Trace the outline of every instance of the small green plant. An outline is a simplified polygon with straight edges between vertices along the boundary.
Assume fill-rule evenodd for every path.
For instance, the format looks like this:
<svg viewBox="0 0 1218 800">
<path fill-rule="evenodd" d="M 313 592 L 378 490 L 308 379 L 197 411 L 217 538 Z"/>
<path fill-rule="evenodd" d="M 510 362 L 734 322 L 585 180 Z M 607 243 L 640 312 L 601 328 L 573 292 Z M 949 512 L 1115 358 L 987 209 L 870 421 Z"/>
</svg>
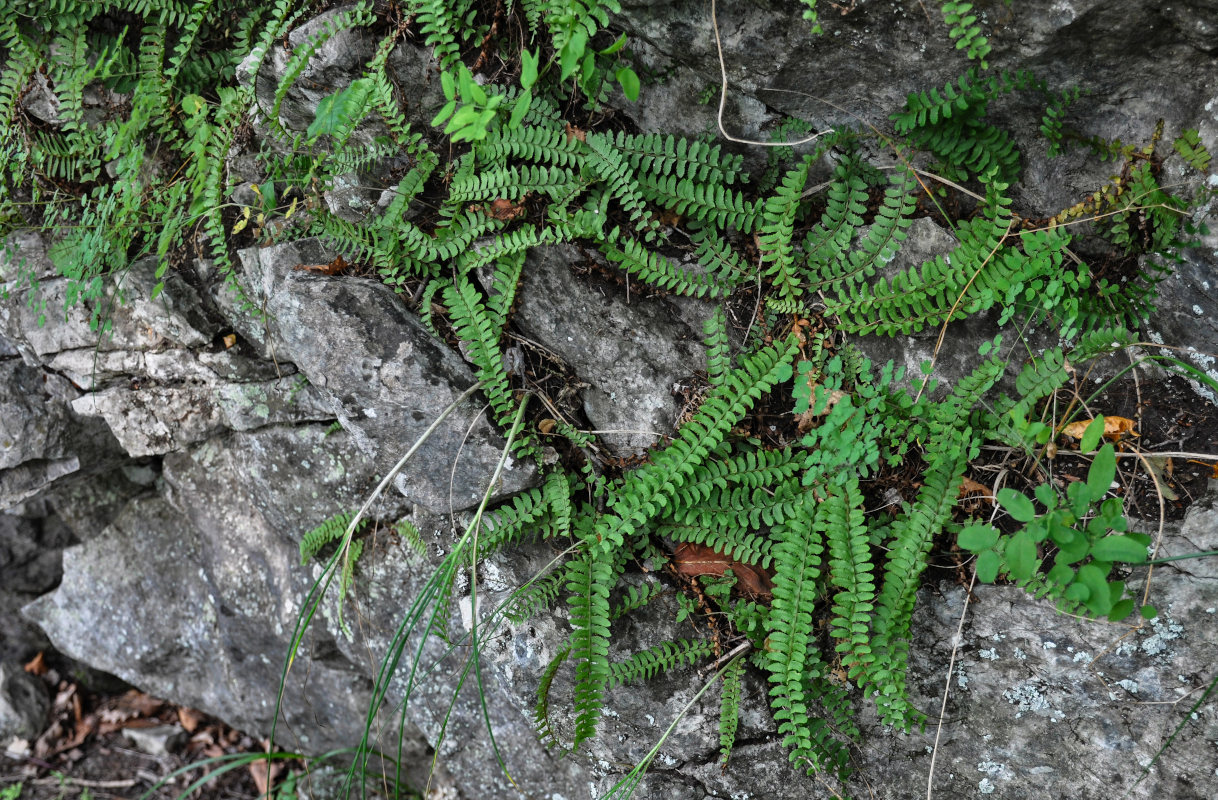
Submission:
<svg viewBox="0 0 1218 800">
<path fill-rule="evenodd" d="M 1125 596 L 1125 582 L 1108 580 L 1111 571 L 1120 565 L 1145 563 L 1150 536 L 1128 532 L 1121 500 L 1110 495 L 1116 471 L 1115 447 L 1109 442 L 1097 451 L 1085 481 L 1070 482 L 1064 502 L 1050 483 L 1038 484 L 1033 495 L 1045 510 L 1039 514 L 1031 497 L 1008 487 L 998 491 L 996 499 L 1021 528 L 1005 535 L 990 524 L 974 524 L 962 529 L 957 538 L 960 547 L 977 554 L 976 572 L 979 580 L 991 584 L 1000 574 L 1038 593 L 1058 598 L 1066 609 L 1083 607 L 1094 616 L 1105 616 L 1114 621 L 1126 618 L 1135 608 L 1135 600 Z M 1102 415 L 1089 425 L 1080 445 L 1081 452 L 1093 452 L 1105 425 Z M 1054 547 L 1053 566 L 1046 569 L 1040 549 Z M 1032 439 L 1047 439 L 1044 428 L 1027 430 Z M 1154 618 L 1154 607 L 1144 606 L 1141 611 L 1144 618 Z"/>
<path fill-rule="evenodd" d="M 23 791 L 23 782 L 17 782 L 6 787 L 0 790 L 0 800 L 19 800 Z"/>
</svg>

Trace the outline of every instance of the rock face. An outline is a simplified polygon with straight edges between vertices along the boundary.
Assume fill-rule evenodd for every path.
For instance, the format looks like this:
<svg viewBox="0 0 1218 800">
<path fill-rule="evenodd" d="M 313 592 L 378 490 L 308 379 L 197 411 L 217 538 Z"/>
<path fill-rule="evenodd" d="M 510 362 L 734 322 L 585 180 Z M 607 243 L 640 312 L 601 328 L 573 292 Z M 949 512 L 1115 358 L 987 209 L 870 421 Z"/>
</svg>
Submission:
<svg viewBox="0 0 1218 800">
<path fill-rule="evenodd" d="M 8 707 L 0 697 L 0 733 L 22 736 L 39 708 L 12 666 L 48 644 L 156 694 L 200 708 L 261 736 L 271 731 L 285 655 L 321 566 L 300 564 L 299 545 L 307 530 L 361 503 L 412 443 L 476 378 L 459 354 L 434 338 L 394 292 L 374 281 L 297 270 L 335 256 L 313 239 L 239 252 L 240 299 L 204 263 L 187 267 L 152 301 L 153 263 L 133 264 L 106 336 L 91 328 L 92 307 L 61 310 L 69 291 L 37 233 L 21 233 L 0 269 L 0 409 L 0 640 Z M 277 730 L 280 745 L 316 752 L 359 743 L 383 658 L 401 652 L 401 666 L 388 683 L 373 738 L 397 746 L 391 731 L 402 718 L 408 779 L 422 787 L 437 741 L 445 781 L 472 798 L 602 796 L 647 754 L 685 707 L 636 796 L 648 800 L 715 797 L 822 798 L 831 791 L 792 768 L 767 709 L 764 677 L 748 674 L 738 744 L 726 771 L 718 766 L 717 687 L 693 701 L 709 675 L 686 669 L 609 693 L 599 737 L 578 755 L 562 759 L 538 743 L 531 720 L 537 686 L 570 631 L 562 605 L 526 624 L 490 627 L 490 611 L 556 557 L 541 544 L 498 553 L 473 575 L 458 574 L 453 604 L 438 611 L 452 636 L 422 642 L 420 626 L 399 637 L 398 627 L 485 492 L 505 442 L 469 401 L 431 435 L 375 506 L 350 594 L 328 593 L 287 678 Z M 932 719 L 926 731 L 901 736 L 881 728 L 860 701 L 865 741 L 855 749 L 851 796 L 899 799 L 924 795 L 929 778 L 936 797 L 1210 798 L 1218 794 L 1212 755 L 1218 724 L 1215 702 L 1201 703 L 1218 659 L 1218 575 L 1212 558 L 1156 568 L 1149 597 L 1162 613 L 1136 630 L 1069 618 L 1011 588 L 980 587 L 965 612 L 963 590 L 947 581 L 923 590 L 913 632 L 911 697 Z M 1080 131 L 1142 144 L 1162 116 L 1172 134 L 1191 126 L 1218 152 L 1218 6 L 1201 2 L 1038 2 L 981 4 L 995 69 L 1035 68 L 1055 90 L 1079 83 L 1091 91 L 1071 111 Z M 884 119 L 913 90 L 942 85 L 969 66 L 916 4 L 820 4 L 826 35 L 812 38 L 793 3 L 723 1 L 717 7 L 730 87 L 724 125 L 739 138 L 763 138 L 784 115 L 800 116 L 817 129 Z M 627 286 L 577 273 L 592 257 L 569 245 L 531 251 L 514 311 L 515 328 L 572 368 L 586 417 L 618 454 L 632 454 L 671 434 L 680 409 L 671 387 L 706 367 L 699 331 L 709 304 L 630 295 Z M 695 135 L 714 130 L 718 65 L 707 3 L 622 3 L 638 60 L 661 79 L 624 111 L 643 129 Z M 1168 343 L 1195 347 L 1199 366 L 1218 349 L 1218 240 L 1210 235 L 1162 285 L 1162 308 L 1149 324 Z M 1108 165 L 1086 166 L 1081 151 L 1046 160 L 1033 117 L 1015 100 L 996 107 L 1026 154 L 1019 212 L 1042 215 L 1079 201 L 1107 179 Z M 307 129 L 317 102 L 357 78 L 375 43 L 347 30 L 328 40 L 278 106 L 278 123 L 296 132 Z M 669 595 L 614 623 L 612 658 L 694 633 Z M 424 127 L 441 98 L 427 53 L 405 41 L 388 60 L 408 99 L 407 116 Z M 1196 505 L 1162 543 L 1161 555 L 1218 549 L 1217 494 Z M 949 327 L 937 366 L 949 384 L 964 374 L 989 330 L 970 321 Z M 901 362 L 911 374 L 936 350 L 938 333 L 860 343 L 874 358 Z M 355 173 L 325 199 L 347 220 L 373 212 L 379 194 Z M 943 252 L 952 238 L 928 216 L 916 220 L 901 258 L 916 260 Z M 571 677 L 563 670 L 551 690 L 550 725 L 569 742 Z M 290 54 L 277 46 L 255 88 L 267 114 Z M 532 466 L 510 462 L 492 496 L 502 499 L 536 483 Z M 387 525 L 412 519 L 429 550 L 421 561 Z M 482 657 L 480 670 L 466 667 L 476 604 Z M 290 34 L 297 45 L 345 10 L 335 9 Z M 754 174 L 765 168 L 765 152 L 739 146 Z M 400 710 L 416 655 L 421 655 L 408 706 Z M 33 305 L 16 290 L 37 279 Z M 945 684 L 950 692 L 941 726 L 938 711 Z M 357 134 L 372 142 L 379 130 L 372 123 Z"/>
</svg>

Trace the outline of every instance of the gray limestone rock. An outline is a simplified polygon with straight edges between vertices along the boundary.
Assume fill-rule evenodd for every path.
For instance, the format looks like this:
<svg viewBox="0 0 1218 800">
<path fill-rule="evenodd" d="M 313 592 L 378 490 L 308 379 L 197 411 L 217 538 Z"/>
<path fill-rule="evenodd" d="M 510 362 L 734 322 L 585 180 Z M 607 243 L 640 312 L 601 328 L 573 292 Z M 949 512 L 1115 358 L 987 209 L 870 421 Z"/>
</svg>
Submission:
<svg viewBox="0 0 1218 800">
<path fill-rule="evenodd" d="M 514 322 L 524 333 L 561 357 L 589 386 L 583 390 L 584 411 L 595 428 L 605 432 L 599 437 L 615 451 L 634 453 L 663 442 L 673 431 L 680 409 L 673 397 L 675 384 L 706 367 L 700 328 L 694 328 L 682 318 L 680 308 L 663 297 L 630 298 L 622 288 L 575 276 L 572 269 L 590 260 L 603 266 L 603 258 L 573 245 L 556 245 L 530 250 L 517 296 Z"/>
<path fill-rule="evenodd" d="M 26 673 L 18 663 L 0 660 L 0 743 L 7 744 L 13 737 L 32 741 L 45 727 L 50 706 L 50 700 L 45 685 L 36 677 Z"/>
<path fill-rule="evenodd" d="M 324 398 L 329 399 L 336 416 L 383 471 L 387 472 L 450 404 L 476 381 L 470 368 L 425 329 L 387 286 L 365 281 L 312 275 L 293 268 L 302 263 L 324 263 L 329 260 L 315 239 L 267 248 L 239 252 L 250 293 L 265 301 L 270 331 L 280 357 L 292 360 Z M 471 507 L 481 501 L 505 444 L 485 419 L 476 420 L 472 403 L 447 418 L 415 454 L 394 484 L 407 498 L 437 512 Z M 527 487 L 536 479 L 532 466 L 509 461 L 494 495 L 501 498 Z"/>
</svg>

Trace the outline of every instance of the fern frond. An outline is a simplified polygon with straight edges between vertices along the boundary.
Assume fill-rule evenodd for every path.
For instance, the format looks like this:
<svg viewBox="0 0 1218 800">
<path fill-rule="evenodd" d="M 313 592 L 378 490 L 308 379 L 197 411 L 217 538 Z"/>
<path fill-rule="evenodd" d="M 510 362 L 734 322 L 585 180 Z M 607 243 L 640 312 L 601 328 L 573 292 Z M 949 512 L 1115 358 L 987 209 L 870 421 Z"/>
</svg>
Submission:
<svg viewBox="0 0 1218 800">
<path fill-rule="evenodd" d="M 612 511 L 596 522 L 594 547 L 601 549 L 621 548 L 625 538 L 659 514 L 663 507 L 670 505 L 675 494 L 690 478 L 699 464 L 720 444 L 727 433 L 762 394 L 791 375 L 790 360 L 798 348 L 794 337 L 762 350 L 743 361 L 742 366 L 726 377 L 722 386 L 713 388 L 696 415 L 682 427 L 673 443 L 655 455 L 652 462 L 629 474 L 608 502 Z"/>
<path fill-rule="evenodd" d="M 807 683 L 824 675 L 825 667 L 813 644 L 813 618 L 821 573 L 821 558 L 824 548 L 819 526 L 813 523 L 817 505 L 812 492 L 805 492 L 799 514 L 775 531 L 777 542 L 774 553 L 773 603 L 767 621 L 769 632 L 766 668 L 769 673 L 771 707 L 785 746 L 789 748 L 791 761 L 805 765 L 811 773 L 829 767 L 839 772 L 845 765 L 847 754 L 824 720 L 809 716 Z"/>
<path fill-rule="evenodd" d="M 757 235 L 758 246 L 761 252 L 762 274 L 770 278 L 777 291 L 777 301 L 785 308 L 797 307 L 803 292 L 801 277 L 795 271 L 795 253 L 793 239 L 794 224 L 802 201 L 802 195 L 812 163 L 811 157 L 804 157 L 798 166 L 788 171 L 774 195 L 766 199 L 762 212 L 762 220 Z"/>
<path fill-rule="evenodd" d="M 723 674 L 723 685 L 721 691 L 719 728 L 720 736 L 720 767 L 726 768 L 732 750 L 734 746 L 738 727 L 741 692 L 741 681 L 745 660 L 738 657 L 729 663 Z"/>
<path fill-rule="evenodd" d="M 573 630 L 571 651 L 576 661 L 574 704 L 576 714 L 574 748 L 594 735 L 602 710 L 603 695 L 611 674 L 608 658 L 609 616 L 609 594 L 615 580 L 612 554 L 600 547 L 590 547 L 583 556 L 571 562 L 567 587 L 569 593 L 570 619 Z"/>
<path fill-rule="evenodd" d="M 628 272 L 654 287 L 673 293 L 687 296 L 717 298 L 725 294 L 727 288 L 711 276 L 682 269 L 667 258 L 646 247 L 634 239 L 621 237 L 615 229 L 601 244 L 601 250 L 609 260 L 620 265 Z"/>
<path fill-rule="evenodd" d="M 917 183 L 913 173 L 908 170 L 896 170 L 892 177 L 883 201 L 868 231 L 844 257 L 839 259 L 838 271 L 832 273 L 832 278 L 826 278 L 827 270 L 821 269 L 822 287 L 840 292 L 843 287 L 860 283 L 874 276 L 876 272 L 891 261 L 905 238 L 915 206 Z"/>
<path fill-rule="evenodd" d="M 862 225 L 868 199 L 867 186 L 860 174 L 860 162 L 858 154 L 850 153 L 835 167 L 833 178 L 826 194 L 827 207 L 820 220 L 807 235 L 803 247 L 813 279 L 812 289 L 836 290 L 839 283 L 836 277 L 856 232 Z"/>
<path fill-rule="evenodd" d="M 550 662 L 543 672 L 538 685 L 537 694 L 537 699 L 534 709 L 533 721 L 540 740 L 547 747 L 554 747 L 559 746 L 559 740 L 550 723 L 549 710 L 549 694 L 552 683 L 559 669 L 571 654 L 571 647 L 560 650 Z"/>
<path fill-rule="evenodd" d="M 582 189 L 582 183 L 566 168 L 528 165 L 523 167 L 508 167 L 485 170 L 450 184 L 449 202 L 462 204 L 478 201 L 488 201 L 502 198 L 517 200 L 531 193 L 542 194 L 554 200 L 572 196 Z"/>
<path fill-rule="evenodd" d="M 991 48 L 979 25 L 977 16 L 973 13 L 973 4 L 969 2 L 957 2 L 946 0 L 940 4 L 944 20 L 949 27 L 949 35 L 956 44 L 957 49 L 965 50 L 968 58 L 979 60 L 982 68 L 987 68 L 986 56 L 990 53 Z"/>
<path fill-rule="evenodd" d="M 718 183 L 704 183 L 679 178 L 674 175 L 659 177 L 647 174 L 638 176 L 637 186 L 646 198 L 678 213 L 721 228 L 732 226 L 745 233 L 753 232 L 761 218 L 758 204 L 745 200 L 743 194 Z"/>
<path fill-rule="evenodd" d="M 634 135 L 618 132 L 613 143 L 626 158 L 632 170 L 656 176 L 674 175 L 678 178 L 687 178 L 696 182 L 713 182 L 731 186 L 741 175 L 742 156 L 731 154 L 721 154 L 721 147 L 696 140 L 658 134 Z"/>
<path fill-rule="evenodd" d="M 705 227 L 688 231 L 689 238 L 696 246 L 694 256 L 705 269 L 728 288 L 733 288 L 739 285 L 746 277 L 750 277 L 752 271 L 726 241 L 713 228 Z"/>
<path fill-rule="evenodd" d="M 630 656 L 626 661 L 610 664 L 609 688 L 637 681 L 649 680 L 658 674 L 690 666 L 714 653 L 714 643 L 708 640 L 680 639 L 672 642 L 664 642 Z"/>
<path fill-rule="evenodd" d="M 341 539 L 344 535 L 354 516 L 352 512 L 342 511 L 327 519 L 306 533 L 300 541 L 299 548 L 302 565 L 306 564 L 327 544 Z M 366 524 L 367 518 L 361 520 L 360 529 Z"/>
<path fill-rule="evenodd" d="M 847 473 L 843 478 L 832 483 L 829 495 L 824 502 L 827 507 L 824 514 L 817 517 L 817 521 L 825 525 L 824 534 L 828 544 L 830 581 L 838 590 L 833 598 L 830 635 L 839 641 L 835 648 L 848 670 L 848 675 L 852 680 L 865 673 L 874 658 L 871 653 L 869 630 L 876 593 L 870 549 L 864 517 L 863 497 L 859 489 L 857 476 Z"/>
<path fill-rule="evenodd" d="M 480 161 L 491 166 L 505 166 L 510 159 L 521 159 L 568 169 L 577 167 L 584 145 L 577 138 L 570 136 L 559 127 L 555 128 L 534 126 L 513 130 L 499 129 L 492 131 L 478 146 L 477 154 Z"/>
<path fill-rule="evenodd" d="M 732 368 L 732 363 L 726 317 L 722 305 L 716 305 L 714 311 L 704 324 L 704 342 L 707 347 L 707 372 L 709 385 L 720 385 Z"/>
<path fill-rule="evenodd" d="M 864 677 L 873 691 L 880 718 L 886 723 L 905 730 L 924 719 L 924 715 L 910 704 L 906 688 L 911 620 L 919 578 L 925 567 L 933 538 L 944 526 L 958 497 L 960 483 L 975 439 L 972 430 L 941 425 L 928 443 L 927 469 L 923 477 L 923 486 L 911 510 L 894 524 L 882 585 L 872 620 L 872 652 L 876 659 Z"/>
<path fill-rule="evenodd" d="M 478 292 L 466 276 L 457 276 L 451 285 L 443 288 L 445 304 L 450 311 L 453 327 L 467 346 L 466 355 L 475 367 L 478 378 L 500 424 L 508 427 L 517 410 L 503 362 L 503 355 L 498 343 L 502 331 L 488 312 Z M 516 439 L 518 447 L 527 449 L 531 444 L 528 436 Z"/>
</svg>

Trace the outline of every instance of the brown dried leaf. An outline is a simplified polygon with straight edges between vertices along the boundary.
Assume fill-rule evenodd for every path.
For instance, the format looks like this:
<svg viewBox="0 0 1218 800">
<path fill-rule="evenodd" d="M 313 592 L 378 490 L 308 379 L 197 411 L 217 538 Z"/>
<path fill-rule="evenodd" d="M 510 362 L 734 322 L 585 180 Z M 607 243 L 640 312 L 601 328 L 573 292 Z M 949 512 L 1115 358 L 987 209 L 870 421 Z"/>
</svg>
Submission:
<svg viewBox="0 0 1218 800">
<path fill-rule="evenodd" d="M 1116 440 L 1127 434 L 1134 437 L 1138 436 L 1134 429 L 1134 420 L 1117 416 L 1105 416 L 1103 436 L 1108 439 Z M 1094 420 L 1088 419 L 1074 422 L 1064 426 L 1060 431 L 1065 435 L 1075 439 L 1081 439 L 1086 429 Z"/>
<path fill-rule="evenodd" d="M 192 734 L 196 731 L 203 720 L 202 713 L 193 709 L 180 706 L 177 710 L 177 715 L 179 723 L 186 732 Z"/>
<path fill-rule="evenodd" d="M 45 663 L 43 651 L 39 651 L 30 661 L 25 664 L 23 668 L 25 672 L 37 676 L 42 676 L 47 672 L 48 668 Z"/>
<path fill-rule="evenodd" d="M 722 577 L 727 569 L 731 569 L 737 580 L 736 586 L 744 596 L 755 598 L 769 598 L 772 594 L 773 584 L 769 573 L 760 567 L 733 560 L 720 552 L 706 545 L 687 542 L 678 545 L 674 553 L 672 563 L 679 574 L 690 578 L 706 575 Z"/>
<path fill-rule="evenodd" d="M 984 495 L 981 499 L 985 500 L 992 505 L 994 501 L 990 488 L 966 476 L 963 476 L 958 497 L 962 498 L 969 495 L 978 494 Z"/>
</svg>

